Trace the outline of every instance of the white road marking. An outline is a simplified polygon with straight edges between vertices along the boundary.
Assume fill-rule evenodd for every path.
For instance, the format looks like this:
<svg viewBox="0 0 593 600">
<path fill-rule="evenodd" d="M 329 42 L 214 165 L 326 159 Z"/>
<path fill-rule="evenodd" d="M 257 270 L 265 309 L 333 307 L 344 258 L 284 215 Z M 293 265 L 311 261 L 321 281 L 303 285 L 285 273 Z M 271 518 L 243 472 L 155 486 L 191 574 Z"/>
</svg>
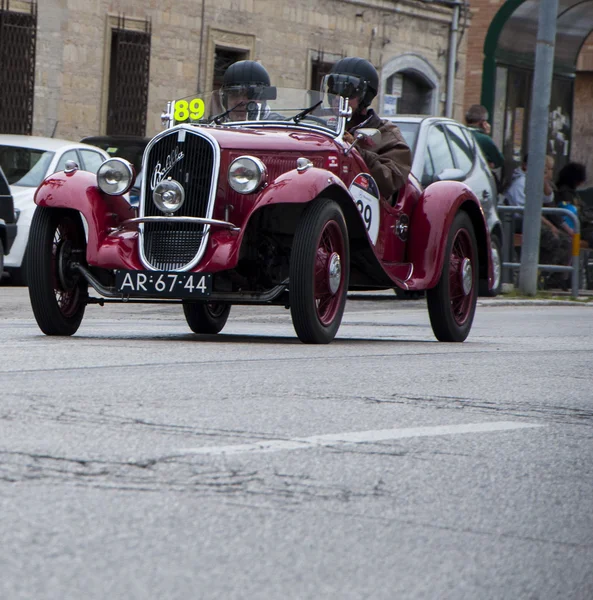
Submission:
<svg viewBox="0 0 593 600">
<path fill-rule="evenodd" d="M 210 446 L 181 449 L 174 456 L 189 454 L 196 455 L 227 455 L 251 453 L 261 453 L 298 450 L 335 446 L 345 444 L 373 443 L 382 441 L 416 437 L 426 437 L 448 435 L 516 430 L 530 428 L 544 427 L 544 425 L 518 422 L 501 422 L 491 422 L 409 428 L 400 428 L 319 435 L 285 440 L 269 440 L 247 444 L 220 446 Z"/>
</svg>

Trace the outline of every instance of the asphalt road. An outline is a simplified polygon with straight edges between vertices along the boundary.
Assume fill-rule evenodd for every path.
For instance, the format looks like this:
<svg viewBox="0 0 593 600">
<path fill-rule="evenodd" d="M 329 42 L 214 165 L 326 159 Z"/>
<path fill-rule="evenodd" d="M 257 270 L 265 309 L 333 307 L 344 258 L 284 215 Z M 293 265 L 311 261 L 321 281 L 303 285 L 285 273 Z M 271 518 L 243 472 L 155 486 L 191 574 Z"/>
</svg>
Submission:
<svg viewBox="0 0 593 600">
<path fill-rule="evenodd" d="M 59 339 L 42 336 L 33 319 L 25 288 L 0 288 L 0 516 L 0 596 L 1 600 L 192 599 L 592 599 L 593 590 L 593 304 L 546 304 L 481 300 L 470 337 L 464 344 L 441 344 L 433 338 L 424 301 L 397 301 L 388 295 L 351 297 L 338 338 L 329 346 L 305 346 L 296 339 L 287 310 L 263 307 L 234 307 L 223 334 L 200 338 L 189 333 L 179 306 L 92 306 L 76 337 Z"/>
</svg>

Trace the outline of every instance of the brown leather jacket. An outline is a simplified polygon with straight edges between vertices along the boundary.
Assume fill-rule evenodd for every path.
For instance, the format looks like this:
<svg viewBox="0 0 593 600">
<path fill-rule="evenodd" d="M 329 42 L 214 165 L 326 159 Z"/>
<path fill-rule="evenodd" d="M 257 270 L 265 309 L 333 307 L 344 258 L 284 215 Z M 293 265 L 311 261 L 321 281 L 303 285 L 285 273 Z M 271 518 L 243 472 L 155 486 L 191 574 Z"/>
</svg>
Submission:
<svg viewBox="0 0 593 600">
<path fill-rule="evenodd" d="M 377 128 L 381 133 L 381 142 L 370 150 L 361 145 L 357 145 L 358 150 L 363 158 L 378 186 L 381 193 L 385 198 L 390 199 L 406 182 L 411 168 L 412 158 L 411 152 L 398 127 L 389 121 L 381 119 L 372 109 L 368 109 L 366 119 L 362 122 L 350 125 L 348 131 L 353 135 L 358 128 Z"/>
</svg>

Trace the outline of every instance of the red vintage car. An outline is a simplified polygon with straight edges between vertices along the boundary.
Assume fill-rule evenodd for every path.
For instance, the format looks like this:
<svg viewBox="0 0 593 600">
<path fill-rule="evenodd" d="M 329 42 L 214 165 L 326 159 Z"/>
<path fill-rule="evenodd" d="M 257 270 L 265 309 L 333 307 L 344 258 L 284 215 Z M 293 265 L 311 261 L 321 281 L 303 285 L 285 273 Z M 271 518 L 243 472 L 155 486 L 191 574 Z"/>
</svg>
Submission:
<svg viewBox="0 0 593 600">
<path fill-rule="evenodd" d="M 383 198 L 355 146 L 378 141 L 378 130 L 361 130 L 353 146 L 342 139 L 350 109 L 345 98 L 331 104 L 322 92 L 279 88 L 270 99 L 241 103 L 224 110 L 215 92 L 170 102 L 163 118 L 166 128 L 149 142 L 144 154 L 140 205 L 132 208 L 125 196 L 136 177 L 132 166 L 123 159 L 108 159 L 94 176 L 69 163 L 64 171 L 49 176 L 38 189 L 30 239 L 30 297 L 37 324 L 46 335 L 72 335 L 78 330 L 87 304 L 110 301 L 179 302 L 192 332 L 211 335 L 222 331 L 233 304 L 280 305 L 290 309 L 296 335 L 305 343 L 327 343 L 334 340 L 341 322 L 348 290 L 425 290 L 431 324 L 437 340 L 462 342 L 469 335 L 475 311 L 479 280 L 491 287 L 490 238 L 480 202 L 465 184 L 440 180 L 424 189 L 412 175 L 395 198 Z"/>
</svg>

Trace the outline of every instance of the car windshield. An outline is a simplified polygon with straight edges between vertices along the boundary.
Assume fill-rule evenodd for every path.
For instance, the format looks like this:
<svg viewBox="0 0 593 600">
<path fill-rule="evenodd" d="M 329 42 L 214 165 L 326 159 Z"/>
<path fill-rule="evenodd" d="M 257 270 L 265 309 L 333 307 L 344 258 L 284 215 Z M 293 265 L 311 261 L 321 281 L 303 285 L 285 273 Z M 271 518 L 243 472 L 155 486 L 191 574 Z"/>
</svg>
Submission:
<svg viewBox="0 0 593 600">
<path fill-rule="evenodd" d="M 405 121 L 400 121 L 393 119 L 392 121 L 397 125 L 401 132 L 407 144 L 410 148 L 412 152 L 414 152 L 419 130 L 419 124 L 417 123 Z"/>
<path fill-rule="evenodd" d="M 205 125 L 216 125 L 253 124 L 264 125 L 280 123 L 284 125 L 296 124 L 325 129 L 336 135 L 340 129 L 339 103 L 333 102 L 331 97 L 316 90 L 309 90 L 269 87 L 259 91 L 235 89 L 198 94 L 177 100 L 171 106 L 173 124 L 187 123 Z"/>
<path fill-rule="evenodd" d="M 53 152 L 30 148 L 2 145 L 0 148 L 0 164 L 7 178 L 10 185 L 14 185 L 28 187 L 38 187 L 44 179 L 54 154 Z"/>
</svg>

